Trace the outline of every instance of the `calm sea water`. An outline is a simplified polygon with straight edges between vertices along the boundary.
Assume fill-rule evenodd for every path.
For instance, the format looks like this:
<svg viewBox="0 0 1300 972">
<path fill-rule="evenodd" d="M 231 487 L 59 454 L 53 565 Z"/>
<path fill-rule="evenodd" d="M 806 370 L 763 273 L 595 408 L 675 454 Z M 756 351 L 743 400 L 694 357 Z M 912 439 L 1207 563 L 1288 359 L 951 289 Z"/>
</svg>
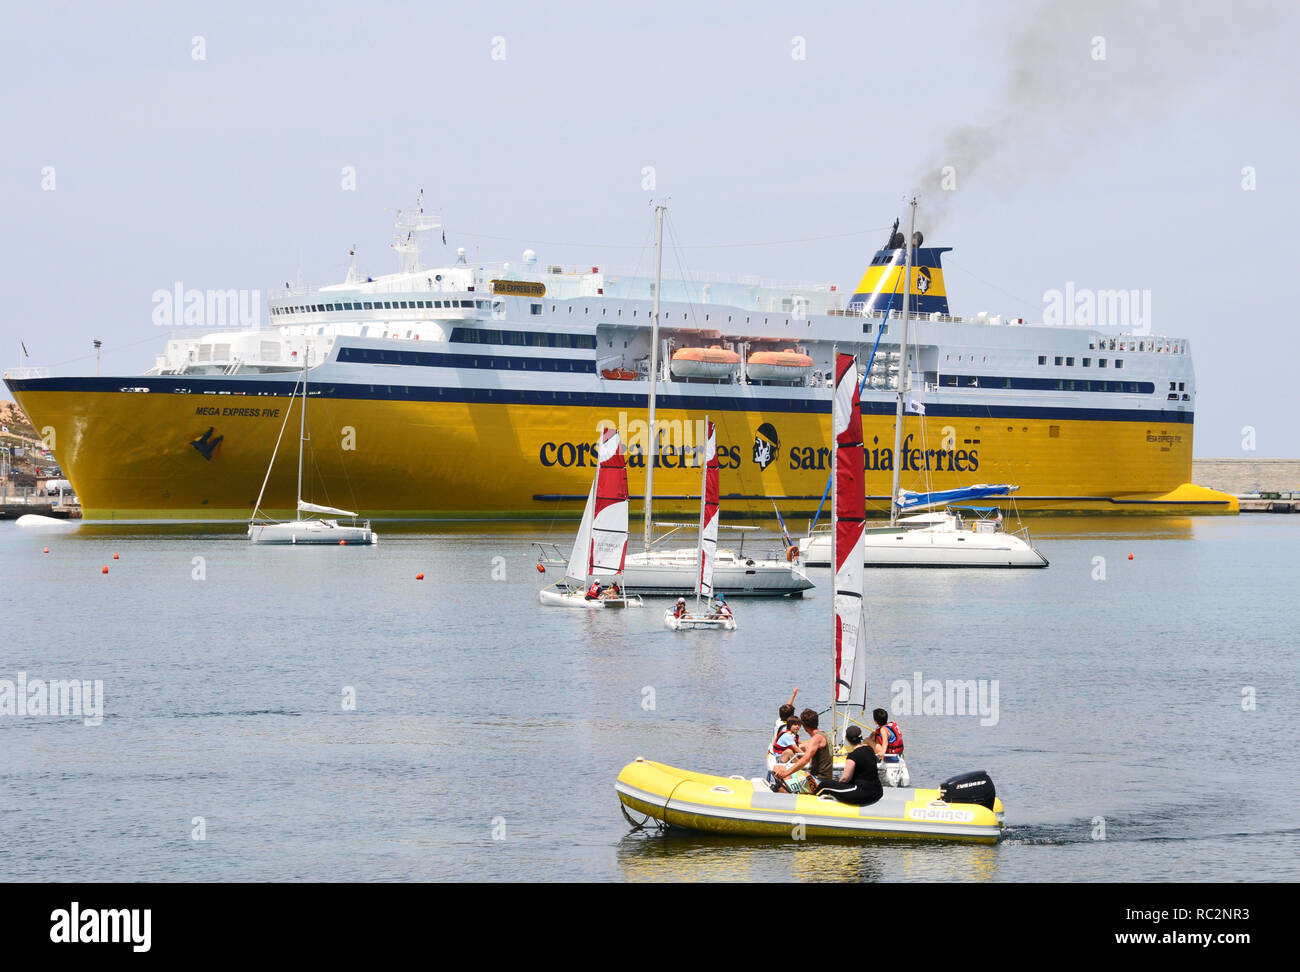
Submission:
<svg viewBox="0 0 1300 972">
<path fill-rule="evenodd" d="M 797 683 L 800 705 L 826 706 L 830 680 L 827 571 L 811 571 L 818 587 L 801 600 L 739 603 L 736 633 L 671 633 L 662 626 L 663 600 L 635 612 L 590 612 L 540 608 L 531 538 L 568 543 L 571 527 L 427 528 L 387 524 L 377 548 L 251 548 L 240 532 L 201 528 L 94 526 L 40 535 L 0 523 L 0 584 L 6 605 L 0 679 L 102 679 L 107 713 L 98 727 L 73 717 L 0 715 L 0 871 L 13 880 L 580 880 L 1110 881 L 1300 880 L 1300 760 L 1296 745 L 1300 576 L 1300 517 L 1248 516 L 1218 519 L 1032 519 L 1029 526 L 1053 565 L 1045 571 L 868 571 L 872 693 L 887 708 L 896 679 L 976 679 L 998 688 L 996 723 L 971 715 L 900 715 L 914 781 L 931 784 L 963 770 L 987 768 L 1007 806 L 1008 838 L 997 847 L 741 840 L 629 831 L 612 786 L 621 765 L 638 755 L 718 774 L 757 772 L 775 710 Z"/>
</svg>

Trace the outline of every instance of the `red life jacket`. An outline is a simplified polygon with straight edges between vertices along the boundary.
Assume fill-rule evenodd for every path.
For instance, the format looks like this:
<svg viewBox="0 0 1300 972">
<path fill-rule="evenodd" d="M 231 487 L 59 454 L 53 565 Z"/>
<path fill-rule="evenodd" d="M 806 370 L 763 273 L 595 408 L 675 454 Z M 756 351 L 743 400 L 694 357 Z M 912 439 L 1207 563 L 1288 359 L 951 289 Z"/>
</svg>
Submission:
<svg viewBox="0 0 1300 972">
<path fill-rule="evenodd" d="M 786 752 L 798 748 L 797 743 L 798 738 L 797 733 L 794 734 L 796 741 L 795 745 L 785 746 L 778 745 L 778 741 L 783 734 L 790 731 L 787 725 L 783 724 L 775 732 L 769 752 L 778 757 Z"/>
<path fill-rule="evenodd" d="M 889 731 L 892 735 L 892 739 L 887 743 L 885 754 L 899 756 L 903 755 L 904 747 L 901 732 L 896 722 L 889 722 L 882 728 Z"/>
<path fill-rule="evenodd" d="M 587 596 L 590 598 L 596 598 L 600 593 L 601 587 L 599 582 L 595 580 L 587 592 Z"/>
</svg>

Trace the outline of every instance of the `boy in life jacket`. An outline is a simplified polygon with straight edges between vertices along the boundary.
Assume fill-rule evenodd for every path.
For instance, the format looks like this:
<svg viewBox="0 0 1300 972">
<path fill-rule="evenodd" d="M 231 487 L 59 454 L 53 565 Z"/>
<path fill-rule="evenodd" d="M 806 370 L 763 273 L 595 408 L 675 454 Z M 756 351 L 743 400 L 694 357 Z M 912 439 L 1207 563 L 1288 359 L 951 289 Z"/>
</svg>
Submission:
<svg viewBox="0 0 1300 972">
<path fill-rule="evenodd" d="M 784 755 L 787 751 L 783 749 L 778 751 L 777 746 L 778 742 L 787 731 L 792 719 L 796 724 L 793 730 L 794 740 L 794 746 L 798 746 L 798 720 L 795 716 L 794 701 L 799 690 L 796 685 L 793 689 L 789 701 L 778 708 L 778 717 L 775 722 L 770 740 L 767 761 L 769 771 L 775 767 L 779 755 Z"/>
<path fill-rule="evenodd" d="M 594 580 L 585 595 L 586 600 L 595 600 L 600 598 L 602 587 L 598 580 Z"/>
<path fill-rule="evenodd" d="M 904 748 L 901 732 L 896 722 L 889 721 L 887 710 L 877 708 L 872 714 L 877 726 L 871 737 L 871 743 L 880 760 L 878 768 L 880 781 L 883 785 L 895 787 L 910 787 L 910 775 L 904 760 Z"/>
</svg>

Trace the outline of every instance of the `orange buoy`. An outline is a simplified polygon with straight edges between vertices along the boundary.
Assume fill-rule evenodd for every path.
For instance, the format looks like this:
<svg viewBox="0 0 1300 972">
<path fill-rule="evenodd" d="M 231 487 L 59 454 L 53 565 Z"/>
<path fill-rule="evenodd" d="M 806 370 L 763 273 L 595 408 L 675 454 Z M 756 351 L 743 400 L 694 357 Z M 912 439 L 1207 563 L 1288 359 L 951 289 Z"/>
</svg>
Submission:
<svg viewBox="0 0 1300 972">
<path fill-rule="evenodd" d="M 539 573 L 545 573 L 545 568 L 543 564 L 539 562 L 536 566 Z"/>
<path fill-rule="evenodd" d="M 46 547 L 44 548 L 43 549 L 43 553 L 47 554 L 50 552 L 50 548 Z"/>
<path fill-rule="evenodd" d="M 416 578 L 416 580 L 421 581 L 423 580 L 425 575 L 422 573 L 417 573 Z"/>
<path fill-rule="evenodd" d="M 1131 552 L 1128 556 L 1128 558 L 1130 561 L 1134 559 L 1134 556 Z"/>
<path fill-rule="evenodd" d="M 107 565 L 106 565 L 102 567 L 102 574 L 107 574 L 109 573 L 109 569 Z"/>
<path fill-rule="evenodd" d="M 113 557 L 114 561 L 120 559 L 118 553 L 114 553 Z"/>
<path fill-rule="evenodd" d="M 340 540 L 339 543 L 339 545 L 346 545 L 346 541 L 344 540 Z"/>
</svg>

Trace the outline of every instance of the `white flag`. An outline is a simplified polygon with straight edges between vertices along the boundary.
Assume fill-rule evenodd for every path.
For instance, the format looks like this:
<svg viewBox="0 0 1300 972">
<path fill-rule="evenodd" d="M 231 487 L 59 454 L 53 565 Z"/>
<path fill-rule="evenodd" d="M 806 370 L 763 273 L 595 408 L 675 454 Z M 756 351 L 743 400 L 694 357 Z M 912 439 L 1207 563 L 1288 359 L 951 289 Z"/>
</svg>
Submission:
<svg viewBox="0 0 1300 972">
<path fill-rule="evenodd" d="M 916 399 L 909 399 L 907 406 L 907 411 L 920 415 L 925 415 L 925 406 Z"/>
</svg>

